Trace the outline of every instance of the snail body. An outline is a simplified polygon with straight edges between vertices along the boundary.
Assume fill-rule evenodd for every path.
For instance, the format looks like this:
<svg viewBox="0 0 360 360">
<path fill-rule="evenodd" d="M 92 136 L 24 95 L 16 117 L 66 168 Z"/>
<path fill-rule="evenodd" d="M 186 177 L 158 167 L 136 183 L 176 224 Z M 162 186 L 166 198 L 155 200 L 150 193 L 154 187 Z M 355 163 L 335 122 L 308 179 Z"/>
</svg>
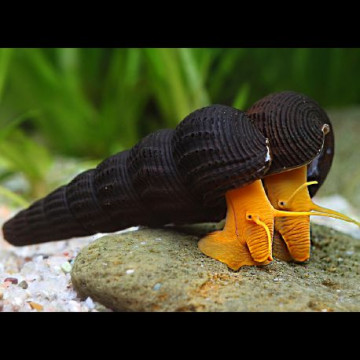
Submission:
<svg viewBox="0 0 360 360">
<path fill-rule="evenodd" d="M 314 101 L 303 95 L 292 92 L 281 92 L 262 99 L 246 112 L 222 105 L 212 105 L 192 112 L 174 129 L 159 130 L 145 137 L 131 149 L 116 154 L 106 159 L 95 168 L 81 173 L 67 185 L 59 188 L 20 212 L 3 225 L 4 238 L 14 245 L 20 246 L 120 230 L 134 225 L 161 226 L 170 223 L 179 224 L 218 221 L 227 216 L 224 230 L 209 235 L 200 240 L 199 247 L 202 252 L 225 263 L 234 270 L 244 265 L 268 264 L 272 259 L 273 238 L 280 239 L 288 248 L 294 241 L 292 235 L 285 232 L 278 219 L 308 219 L 314 209 L 309 207 L 300 208 L 295 200 L 292 208 L 278 208 L 277 187 L 289 189 L 285 195 L 289 198 L 299 184 L 289 182 L 286 173 L 296 172 L 301 169 L 301 174 L 295 178 L 306 184 L 309 177 L 318 183 L 311 192 L 304 188 L 309 199 L 323 182 L 331 165 L 334 141 L 330 121 L 323 110 Z M 298 260 L 297 252 L 290 252 L 291 258 Z M 315 213 L 327 216 L 324 211 Z"/>
</svg>

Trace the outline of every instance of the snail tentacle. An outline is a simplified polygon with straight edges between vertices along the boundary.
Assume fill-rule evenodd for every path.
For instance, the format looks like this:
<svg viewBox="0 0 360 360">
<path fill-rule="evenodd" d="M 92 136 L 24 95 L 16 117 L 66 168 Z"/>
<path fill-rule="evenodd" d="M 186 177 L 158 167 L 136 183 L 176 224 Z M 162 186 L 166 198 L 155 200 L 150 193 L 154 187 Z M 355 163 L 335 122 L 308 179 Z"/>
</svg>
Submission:
<svg viewBox="0 0 360 360">
<path fill-rule="evenodd" d="M 269 254 L 268 258 L 269 262 L 273 260 L 272 255 L 272 236 L 269 228 L 264 221 L 262 221 L 258 215 L 246 214 L 248 220 L 253 221 L 258 225 L 262 226 L 265 229 L 268 241 Z"/>
<path fill-rule="evenodd" d="M 287 200 L 280 199 L 278 202 L 279 209 L 280 208 L 284 209 L 288 208 L 291 208 L 291 203 L 292 201 L 296 196 L 298 194 L 305 188 L 306 188 L 311 185 L 315 185 L 318 184 L 318 181 L 308 181 L 310 182 L 306 182 L 299 186 L 290 196 Z"/>
<path fill-rule="evenodd" d="M 306 196 L 306 202 L 308 202 L 308 207 L 309 211 L 313 211 L 310 215 L 326 216 L 356 224 L 356 225 L 360 227 L 360 222 L 357 221 L 341 213 L 334 210 L 323 207 L 316 204 L 311 200 L 310 196 Z M 319 183 L 316 181 L 310 181 L 303 184 L 298 187 L 290 196 L 287 201 L 279 199 L 278 203 L 278 207 L 282 209 L 291 209 L 294 207 L 292 204 L 296 196 L 300 194 L 302 190 L 311 185 Z"/>
</svg>

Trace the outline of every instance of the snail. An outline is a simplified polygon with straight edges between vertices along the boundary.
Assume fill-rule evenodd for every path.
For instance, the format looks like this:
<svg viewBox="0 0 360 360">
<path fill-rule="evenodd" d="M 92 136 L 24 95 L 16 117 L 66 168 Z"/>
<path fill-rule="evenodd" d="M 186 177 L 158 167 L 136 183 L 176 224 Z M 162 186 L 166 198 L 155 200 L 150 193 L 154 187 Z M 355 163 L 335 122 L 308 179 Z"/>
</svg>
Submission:
<svg viewBox="0 0 360 360">
<path fill-rule="evenodd" d="M 158 130 L 146 136 L 132 148 L 107 158 L 96 167 L 79 174 L 70 183 L 55 190 L 6 222 L 3 227 L 4 238 L 13 245 L 20 246 L 120 230 L 131 226 L 142 225 L 155 227 L 170 224 L 184 224 L 219 221 L 225 218 L 224 230 L 211 233 L 200 239 L 198 246 L 203 253 L 228 265 L 231 269 L 236 270 L 245 265 L 265 265 L 272 261 L 273 253 L 286 260 L 305 261 L 310 257 L 310 215 L 329 216 L 360 224 L 344 215 L 315 205 L 311 199 L 326 177 L 332 162 L 334 146 L 334 138 L 330 120 L 318 104 L 307 96 L 293 92 L 287 91 L 270 95 L 260 100 L 245 112 L 225 105 L 211 105 L 194 111 L 181 121 L 175 129 Z"/>
<path fill-rule="evenodd" d="M 258 101 L 247 111 L 247 115 L 260 130 L 270 139 L 271 147 L 282 149 L 283 153 L 274 159 L 271 170 L 275 173 L 264 178 L 263 183 L 268 197 L 274 208 L 281 210 L 306 212 L 310 211 L 321 212 L 323 216 L 329 216 L 358 224 L 360 224 L 346 216 L 332 210 L 314 204 L 311 200 L 324 181 L 330 169 L 334 154 L 334 135 L 331 123 L 325 112 L 317 103 L 305 96 L 299 96 L 292 92 L 282 92 L 280 93 L 272 94 Z M 276 234 L 274 238 L 274 244 L 280 252 L 277 257 L 283 257 L 286 261 L 291 259 L 301 262 L 306 261 L 310 256 L 310 222 L 309 217 L 283 217 L 275 219 Z M 325 137 L 321 152 L 308 164 L 285 172 L 281 171 L 281 166 L 290 168 L 291 155 L 295 152 L 302 152 L 307 151 L 307 143 L 303 141 L 295 142 L 289 142 L 287 136 L 280 136 L 273 130 L 286 126 L 290 130 L 295 127 L 298 120 L 301 116 L 315 122 L 320 119 L 323 124 L 321 129 Z M 284 151 L 284 150 L 292 147 L 292 151 Z M 281 246 L 281 242 L 285 242 L 286 246 Z M 308 136 L 312 136 L 312 132 L 308 132 Z M 281 158 L 282 163 L 277 160 Z"/>
</svg>

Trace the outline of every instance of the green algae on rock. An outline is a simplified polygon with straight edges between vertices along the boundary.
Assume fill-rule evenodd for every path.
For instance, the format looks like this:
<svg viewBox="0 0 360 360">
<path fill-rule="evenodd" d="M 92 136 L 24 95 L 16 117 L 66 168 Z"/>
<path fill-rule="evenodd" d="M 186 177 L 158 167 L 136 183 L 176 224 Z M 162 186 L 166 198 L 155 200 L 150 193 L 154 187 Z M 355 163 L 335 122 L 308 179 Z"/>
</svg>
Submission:
<svg viewBox="0 0 360 360">
<path fill-rule="evenodd" d="M 203 255 L 196 246 L 201 234 L 209 231 L 209 226 L 183 228 L 184 232 L 168 229 L 143 229 L 129 233 L 107 235 L 95 241 L 80 252 L 74 263 L 71 275 L 73 284 L 81 297 L 90 297 L 111 309 L 119 311 L 360 311 L 358 284 L 360 280 L 360 244 L 358 240 L 329 228 L 312 224 L 312 252 L 310 260 L 304 264 L 288 263 L 275 259 L 271 264 L 261 267 L 244 266 L 237 272 L 232 271 L 224 264 Z"/>
</svg>

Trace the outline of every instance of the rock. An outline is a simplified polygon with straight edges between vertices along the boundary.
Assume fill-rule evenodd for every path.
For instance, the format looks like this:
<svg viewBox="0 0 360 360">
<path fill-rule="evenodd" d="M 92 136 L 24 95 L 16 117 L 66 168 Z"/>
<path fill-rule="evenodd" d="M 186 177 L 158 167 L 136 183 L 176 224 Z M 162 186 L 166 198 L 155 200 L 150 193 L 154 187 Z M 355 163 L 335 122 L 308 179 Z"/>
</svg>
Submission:
<svg viewBox="0 0 360 360">
<path fill-rule="evenodd" d="M 29 304 L 31 308 L 37 310 L 37 311 L 41 311 L 43 310 L 43 306 L 42 305 L 32 301 L 29 301 Z"/>
<path fill-rule="evenodd" d="M 16 284 L 14 285 L 18 284 L 18 279 L 13 277 L 7 277 L 9 278 L 6 278 L 5 277 L 4 282 L 8 282 L 12 284 Z"/>
<path fill-rule="evenodd" d="M 22 281 L 17 285 L 23 289 L 27 289 L 28 287 L 28 283 L 24 280 Z"/>
<path fill-rule="evenodd" d="M 95 241 L 82 250 L 75 260 L 71 274 L 74 287 L 82 298 L 90 297 L 111 309 L 119 311 L 360 311 L 360 306 L 358 289 L 360 278 L 360 241 L 325 227 L 312 224 L 312 252 L 310 261 L 304 264 L 287 263 L 275 259 L 271 264 L 261 267 L 245 266 L 235 273 L 222 263 L 203 255 L 197 248 L 198 235 L 209 231 L 209 227 L 196 227 L 182 228 L 182 232 L 168 229 L 143 229 L 129 233 L 107 235 Z"/>
</svg>

